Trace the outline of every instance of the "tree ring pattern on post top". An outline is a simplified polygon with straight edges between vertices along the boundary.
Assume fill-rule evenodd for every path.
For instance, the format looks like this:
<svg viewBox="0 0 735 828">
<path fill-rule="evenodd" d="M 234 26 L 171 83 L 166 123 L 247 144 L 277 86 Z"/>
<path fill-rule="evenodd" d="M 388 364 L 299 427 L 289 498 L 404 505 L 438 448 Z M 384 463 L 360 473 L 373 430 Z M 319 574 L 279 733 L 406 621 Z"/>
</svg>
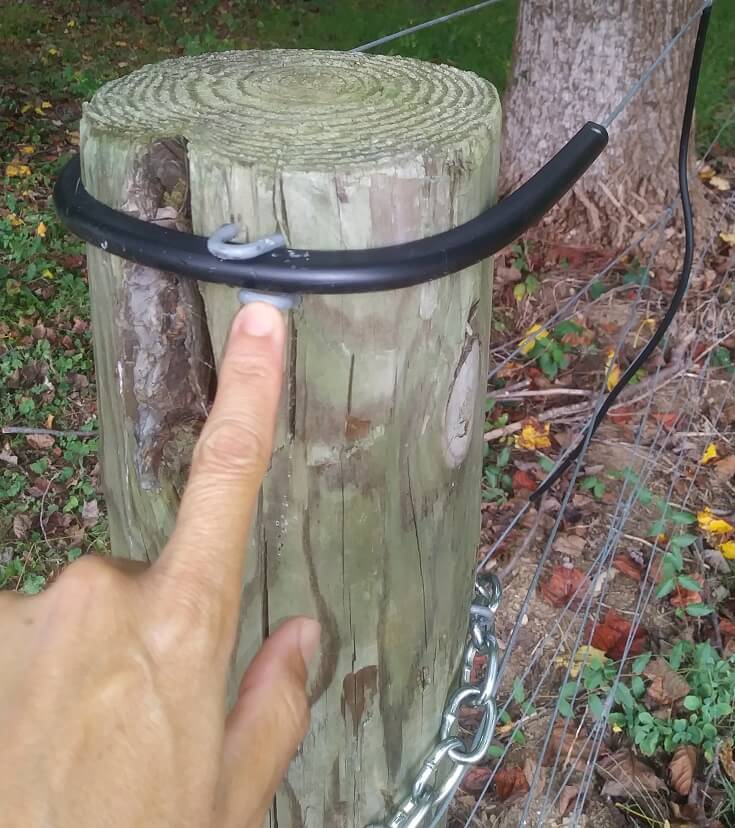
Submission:
<svg viewBox="0 0 735 828">
<path fill-rule="evenodd" d="M 397 158 L 455 144 L 460 161 L 464 142 L 487 142 L 488 131 L 499 131 L 499 99 L 493 86 L 470 72 L 405 58 L 326 51 L 255 50 L 225 52 L 169 60 L 142 68 L 103 86 L 85 107 L 84 118 L 87 127 L 117 135 L 180 136 L 201 150 L 242 163 L 303 170 L 336 169 L 345 164 L 354 172 L 355 165 L 395 164 Z"/>
</svg>

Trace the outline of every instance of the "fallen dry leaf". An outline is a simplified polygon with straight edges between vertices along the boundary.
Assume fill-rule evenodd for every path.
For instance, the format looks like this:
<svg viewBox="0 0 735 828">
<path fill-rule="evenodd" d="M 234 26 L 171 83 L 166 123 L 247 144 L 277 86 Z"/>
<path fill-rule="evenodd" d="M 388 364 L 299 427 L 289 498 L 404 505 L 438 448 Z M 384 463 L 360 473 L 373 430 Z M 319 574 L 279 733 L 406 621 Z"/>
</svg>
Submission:
<svg viewBox="0 0 735 828">
<path fill-rule="evenodd" d="M 722 553 L 723 557 L 729 560 L 735 559 L 735 541 L 726 541 L 719 546 L 719 551 Z"/>
<path fill-rule="evenodd" d="M 525 420 L 520 433 L 515 435 L 515 444 L 517 448 L 534 451 L 551 447 L 551 442 L 549 437 L 550 427 L 548 423 L 542 425 L 534 418 L 529 418 Z"/>
<path fill-rule="evenodd" d="M 720 232 L 719 236 L 721 240 L 731 247 L 735 247 L 735 232 L 732 233 Z"/>
<path fill-rule="evenodd" d="M 666 785 L 649 766 L 637 759 L 627 749 L 622 749 L 597 761 L 597 769 L 605 780 L 602 790 L 602 795 L 628 798 L 632 798 L 642 791 L 649 792 L 655 792 L 666 789 Z"/>
<path fill-rule="evenodd" d="M 726 534 L 732 531 L 734 527 L 727 521 L 721 518 L 715 517 L 709 507 L 705 507 L 704 509 L 697 513 L 697 520 L 700 528 L 704 531 L 713 535 L 722 534 Z"/>
<path fill-rule="evenodd" d="M 514 794 L 523 793 L 528 791 L 528 784 L 522 768 L 518 766 L 504 767 L 499 770 L 495 776 L 494 785 L 495 792 L 497 796 L 501 801 L 505 801 Z"/>
<path fill-rule="evenodd" d="M 730 779 L 735 783 L 735 761 L 733 758 L 733 752 L 732 743 L 724 742 L 720 745 L 719 756 L 720 765 Z"/>
<path fill-rule="evenodd" d="M 691 789 L 695 774 L 697 762 L 697 749 L 692 745 L 682 745 L 677 749 L 672 758 L 669 765 L 669 770 L 671 786 L 676 792 L 682 796 L 688 796 Z"/>
<path fill-rule="evenodd" d="M 606 383 L 608 391 L 612 391 L 614 387 L 618 384 L 621 374 L 620 366 L 614 361 L 615 355 L 615 350 L 609 350 L 605 367 L 606 375 Z"/>
<path fill-rule="evenodd" d="M 535 776 L 536 778 L 536 790 L 544 790 L 546 785 L 546 769 L 543 765 L 537 768 L 537 763 L 533 758 L 529 757 L 524 760 L 523 771 L 529 790 L 533 782 Z"/>
<path fill-rule="evenodd" d="M 735 476 L 735 454 L 725 457 L 714 465 L 714 472 L 721 480 L 726 481 Z"/>
<path fill-rule="evenodd" d="M 537 341 L 548 337 L 548 331 L 542 329 L 541 324 L 534 324 L 526 330 L 524 338 L 520 343 L 518 347 L 521 353 L 528 355 L 533 349 Z"/>
<path fill-rule="evenodd" d="M 718 457 L 717 449 L 714 443 L 709 443 L 705 449 L 700 460 L 701 464 L 705 465 Z"/>
<path fill-rule="evenodd" d="M 555 552 L 573 557 L 577 557 L 581 555 L 585 548 L 587 543 L 586 538 L 568 533 L 557 535 L 553 545 L 553 548 Z"/>
<path fill-rule="evenodd" d="M 573 766 L 577 770 L 582 771 L 586 769 L 593 747 L 592 741 L 589 737 L 589 732 L 585 727 L 559 721 L 554 726 L 547 750 L 542 760 L 543 766 L 549 766 L 555 763 L 558 756 L 565 768 Z M 598 756 L 607 755 L 608 749 L 604 743 L 599 746 Z"/>
<path fill-rule="evenodd" d="M 0 461 L 10 467 L 14 467 L 18 465 L 18 457 L 10 452 L 9 450 L 3 449 L 0 453 Z"/>
<path fill-rule="evenodd" d="M 518 469 L 512 474 L 512 483 L 514 491 L 525 490 L 532 491 L 537 487 L 537 482 L 533 476 L 529 472 Z"/>
<path fill-rule="evenodd" d="M 99 516 L 99 510 L 97 500 L 92 500 L 84 503 L 81 512 L 82 524 L 86 527 L 92 527 L 98 522 Z"/>
<path fill-rule="evenodd" d="M 672 431 L 675 427 L 680 415 L 676 412 L 663 412 L 654 414 L 654 418 L 662 427 L 668 431 Z"/>
<path fill-rule="evenodd" d="M 488 780 L 492 772 L 492 768 L 485 766 L 479 767 L 471 767 L 464 777 L 461 784 L 461 789 L 467 793 L 476 794 L 480 793 L 484 790 Z"/>
<path fill-rule="evenodd" d="M 720 615 L 718 619 L 720 631 L 723 636 L 730 637 L 735 637 L 735 622 L 728 618 L 724 617 Z"/>
<path fill-rule="evenodd" d="M 662 657 L 657 657 L 648 662 L 642 673 L 652 682 L 647 689 L 647 698 L 656 705 L 670 705 L 683 698 L 690 693 L 690 688 L 686 680 L 676 673 Z"/>
<path fill-rule="evenodd" d="M 618 425 L 625 425 L 631 422 L 634 417 L 640 414 L 640 410 L 631 405 L 620 405 L 612 408 L 608 414 L 608 419 L 612 422 Z"/>
<path fill-rule="evenodd" d="M 558 565 L 553 568 L 549 577 L 539 585 L 539 591 L 541 598 L 551 605 L 558 608 L 564 607 L 573 595 L 578 600 L 582 599 L 586 586 L 590 585 L 586 574 L 579 569 Z"/>
<path fill-rule="evenodd" d="M 698 591 L 687 589 L 677 585 L 674 591 L 670 596 L 670 601 L 671 605 L 677 608 L 684 608 L 692 604 L 701 604 L 703 600 L 702 594 Z M 701 584 L 702 577 L 694 574 L 691 578 Z"/>
<path fill-rule="evenodd" d="M 711 186 L 720 191 L 729 191 L 731 187 L 730 188 L 730 183 L 727 179 L 719 175 L 715 175 L 708 179 L 708 182 Z"/>
<path fill-rule="evenodd" d="M 44 450 L 48 449 L 53 446 L 55 441 L 53 435 L 43 434 L 27 434 L 25 440 L 33 449 Z"/>
<path fill-rule="evenodd" d="M 613 567 L 625 575 L 636 581 L 640 581 L 642 577 L 642 571 L 639 565 L 633 561 L 625 554 L 617 554 L 613 561 Z"/>
<path fill-rule="evenodd" d="M 580 789 L 579 785 L 567 785 L 562 790 L 559 796 L 559 804 L 558 802 L 559 813 L 562 817 L 566 816 L 574 803 L 575 805 Z"/>
<path fill-rule="evenodd" d="M 607 656 L 615 660 L 623 658 L 628 640 L 631 636 L 632 624 L 614 610 L 609 610 L 601 622 L 593 628 L 590 642 L 592 646 L 605 652 Z M 632 635 L 630 646 L 627 651 L 628 656 L 638 655 L 645 651 L 646 645 L 646 633 L 639 626 Z"/>
<path fill-rule="evenodd" d="M 19 513 L 14 516 L 12 524 L 13 535 L 18 539 L 25 539 L 31 526 L 31 516 L 25 513 Z"/>
</svg>

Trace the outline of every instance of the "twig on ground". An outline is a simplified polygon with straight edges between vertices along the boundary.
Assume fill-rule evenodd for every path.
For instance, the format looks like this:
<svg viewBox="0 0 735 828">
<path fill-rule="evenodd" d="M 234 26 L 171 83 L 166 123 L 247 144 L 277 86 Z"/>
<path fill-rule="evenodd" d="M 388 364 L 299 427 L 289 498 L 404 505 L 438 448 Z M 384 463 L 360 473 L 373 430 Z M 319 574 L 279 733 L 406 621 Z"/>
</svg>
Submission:
<svg viewBox="0 0 735 828">
<path fill-rule="evenodd" d="M 48 435 L 58 437 L 76 437 L 83 438 L 96 437 L 99 431 L 67 430 L 61 430 L 31 427 L 13 426 L 4 426 L 0 431 L 4 434 L 35 435 Z"/>
<path fill-rule="evenodd" d="M 536 419 L 541 422 L 554 420 L 574 414 L 581 414 L 589 411 L 592 406 L 590 402 L 584 402 L 571 405 L 557 407 L 541 413 Z M 491 430 L 484 435 L 484 440 L 488 442 L 507 436 L 522 430 L 523 426 L 523 421 L 518 421 L 507 425 L 501 428 Z"/>
<path fill-rule="evenodd" d="M 539 389 L 534 389 L 514 391 L 510 390 L 500 389 L 491 393 L 488 397 L 499 401 L 524 398 L 529 397 L 561 396 L 572 396 L 589 397 L 592 393 L 587 390 L 562 387 L 557 388 Z"/>
<path fill-rule="evenodd" d="M 520 560 L 528 551 L 532 545 L 538 532 L 546 507 L 546 495 L 544 495 L 538 505 L 537 514 L 533 523 L 522 542 L 510 559 L 497 575 L 502 585 L 505 584 Z"/>
</svg>

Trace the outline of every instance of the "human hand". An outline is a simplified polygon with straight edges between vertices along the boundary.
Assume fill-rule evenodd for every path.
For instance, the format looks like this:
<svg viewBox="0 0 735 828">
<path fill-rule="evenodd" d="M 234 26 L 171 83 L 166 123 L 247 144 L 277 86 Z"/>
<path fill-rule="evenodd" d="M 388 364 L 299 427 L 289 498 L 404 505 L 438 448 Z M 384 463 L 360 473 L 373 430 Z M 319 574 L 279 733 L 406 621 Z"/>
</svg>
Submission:
<svg viewBox="0 0 735 828">
<path fill-rule="evenodd" d="M 264 645 L 243 676 L 238 703 L 226 714 L 226 678 L 236 637 L 247 536 L 261 481 L 269 461 L 281 382 L 285 328 L 280 314 L 268 305 L 254 304 L 241 311 L 233 324 L 220 373 L 217 397 L 196 449 L 175 530 L 159 559 L 150 568 L 92 556 L 72 564 L 45 593 L 35 596 L 0 594 L 0 628 L 4 636 L 0 657 L 0 827 L 11 828 L 260 828 L 273 795 L 308 725 L 306 692 L 307 666 L 318 646 L 319 625 L 301 617 L 286 622 Z"/>
</svg>

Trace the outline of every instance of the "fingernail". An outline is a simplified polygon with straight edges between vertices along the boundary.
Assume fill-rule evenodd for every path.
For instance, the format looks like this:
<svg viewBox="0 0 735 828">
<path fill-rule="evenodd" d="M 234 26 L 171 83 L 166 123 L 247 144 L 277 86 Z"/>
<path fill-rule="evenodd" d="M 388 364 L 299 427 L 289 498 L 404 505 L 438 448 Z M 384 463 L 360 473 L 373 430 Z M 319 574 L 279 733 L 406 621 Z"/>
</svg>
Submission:
<svg viewBox="0 0 735 828">
<path fill-rule="evenodd" d="M 245 334 L 256 337 L 265 337 L 272 334 L 281 313 L 268 303 L 256 302 L 245 306 L 239 313 L 234 325 Z"/>
<path fill-rule="evenodd" d="M 299 646 L 301 654 L 305 664 L 309 666 L 315 655 L 320 643 L 321 628 L 319 623 L 311 619 L 305 619 L 302 624 L 299 635 Z"/>
</svg>

